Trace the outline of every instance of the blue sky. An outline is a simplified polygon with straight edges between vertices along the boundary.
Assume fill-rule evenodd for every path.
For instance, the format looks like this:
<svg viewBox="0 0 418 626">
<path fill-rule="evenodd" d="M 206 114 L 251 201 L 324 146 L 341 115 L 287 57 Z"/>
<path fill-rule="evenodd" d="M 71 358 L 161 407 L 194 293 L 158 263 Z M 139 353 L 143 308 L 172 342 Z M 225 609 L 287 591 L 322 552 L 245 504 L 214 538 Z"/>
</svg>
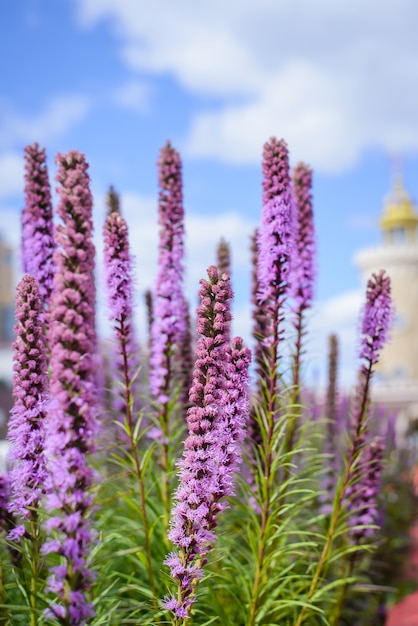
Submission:
<svg viewBox="0 0 418 626">
<path fill-rule="evenodd" d="M 248 236 L 259 221 L 261 205 L 261 154 L 263 142 L 273 135 L 287 139 L 293 165 L 303 159 L 314 168 L 315 217 L 318 236 L 318 268 L 317 303 L 311 324 L 310 371 L 320 370 L 320 380 L 324 383 L 327 335 L 335 330 L 341 336 L 343 355 L 342 380 L 353 380 L 357 311 L 362 299 L 359 273 L 352 261 L 355 250 L 380 242 L 376 222 L 390 186 L 391 157 L 396 154 L 403 157 L 406 184 L 413 197 L 418 198 L 418 40 L 416 36 L 418 6 L 415 0 L 215 0 L 205 3 L 188 0 L 20 0 L 1 3 L 0 18 L 1 87 L 0 91 L 0 231 L 17 246 L 19 238 L 18 216 L 23 203 L 22 151 L 25 145 L 36 140 L 47 149 L 51 181 L 55 173 L 54 154 L 75 148 L 85 153 L 90 164 L 99 250 L 106 188 L 112 183 L 122 195 L 122 208 L 130 226 L 133 250 L 138 262 L 137 281 L 139 294 L 152 285 L 155 274 L 157 225 L 156 210 L 156 163 L 158 151 L 169 137 L 183 157 L 188 269 L 187 291 L 194 303 L 198 280 L 214 260 L 216 243 L 222 235 L 231 243 L 235 292 L 235 332 L 250 336 Z M 138 305 L 138 325 L 144 326 L 142 307 Z"/>
</svg>

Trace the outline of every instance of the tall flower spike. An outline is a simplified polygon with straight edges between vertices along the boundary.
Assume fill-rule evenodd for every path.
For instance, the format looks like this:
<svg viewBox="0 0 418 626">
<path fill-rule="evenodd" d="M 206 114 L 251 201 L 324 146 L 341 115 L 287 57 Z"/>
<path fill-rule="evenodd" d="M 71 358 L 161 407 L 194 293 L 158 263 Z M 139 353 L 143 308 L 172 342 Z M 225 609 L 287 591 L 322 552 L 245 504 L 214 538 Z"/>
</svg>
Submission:
<svg viewBox="0 0 418 626">
<path fill-rule="evenodd" d="M 94 613 L 87 597 L 92 579 L 92 572 L 87 568 L 92 537 L 90 516 L 92 501 L 90 490 L 95 474 L 89 466 L 86 454 L 93 451 L 97 430 L 96 413 L 94 357 L 96 345 L 95 318 L 94 247 L 92 241 L 92 199 L 89 186 L 88 166 L 83 155 L 74 150 L 67 154 L 57 156 L 58 172 L 57 177 L 60 200 L 57 211 L 63 223 L 56 228 L 57 249 L 55 256 L 57 270 L 54 281 L 54 289 L 50 309 L 50 364 L 51 368 L 50 391 L 54 399 L 50 407 L 47 426 L 46 450 L 50 463 L 50 491 L 47 504 L 54 515 L 48 522 L 47 530 L 55 532 L 55 538 L 46 544 L 45 551 L 58 553 L 64 562 L 53 569 L 49 584 L 50 590 L 58 596 L 59 602 L 51 607 L 51 611 L 60 624 L 75 626 L 83 626 Z"/>
<path fill-rule="evenodd" d="M 288 290 L 289 269 L 294 247 L 294 226 L 292 196 L 290 187 L 289 164 L 287 146 L 285 142 L 272 139 L 264 147 L 263 173 L 265 177 L 263 183 L 265 203 L 262 210 L 262 218 L 257 238 L 257 270 L 258 304 L 263 307 L 265 314 L 269 317 L 268 335 L 261 338 L 263 349 L 261 353 L 262 358 L 265 348 L 268 361 L 259 368 L 264 379 L 264 371 L 267 375 L 270 400 L 275 394 L 277 379 L 277 367 L 279 343 L 283 332 L 283 324 L 284 316 L 283 307 Z"/>
<path fill-rule="evenodd" d="M 16 299 L 16 323 L 15 328 L 16 338 L 13 345 L 13 395 L 15 400 L 9 423 L 8 437 L 11 445 L 9 455 L 12 467 L 9 474 L 11 491 L 9 510 L 15 514 L 20 521 L 37 516 L 36 510 L 44 495 L 47 472 L 44 452 L 45 436 L 46 403 L 48 390 L 46 352 L 43 326 L 44 316 L 41 298 L 37 281 L 33 276 L 25 275 L 17 286 Z M 18 539 L 19 528 L 12 537 Z"/>
<path fill-rule="evenodd" d="M 315 239 L 313 217 L 311 188 L 312 184 L 312 171 L 305 163 L 300 163 L 292 170 L 293 188 L 293 198 L 295 213 L 295 248 L 291 259 L 290 276 L 289 281 L 290 285 L 289 294 L 294 299 L 292 322 L 296 332 L 292 366 L 293 404 L 296 408 L 300 403 L 300 383 L 301 363 L 304 346 L 303 341 L 306 331 L 305 327 L 306 323 L 305 312 L 311 306 L 313 295 L 313 289 L 315 274 Z M 296 414 L 290 417 L 285 450 L 291 450 L 297 425 L 299 409 L 295 408 Z"/>
<path fill-rule="evenodd" d="M 129 250 L 128 229 L 126 221 L 118 212 L 113 212 L 106 218 L 103 229 L 104 243 L 104 257 L 109 306 L 109 316 L 113 323 L 117 343 L 116 354 L 117 368 L 119 372 L 120 381 L 124 381 L 124 387 L 129 386 L 122 391 L 123 395 L 118 398 L 117 409 L 123 415 L 127 416 L 127 406 L 130 401 L 126 396 L 127 391 L 135 400 L 135 391 L 137 387 L 134 383 L 134 378 L 139 364 L 138 355 L 138 347 L 135 337 L 132 323 L 133 297 L 132 260 Z"/>
<path fill-rule="evenodd" d="M 186 329 L 186 320 L 181 316 L 183 299 L 182 287 L 183 281 L 183 260 L 184 236 L 181 161 L 178 153 L 168 142 L 161 151 L 158 163 L 159 171 L 159 218 L 160 230 L 159 253 L 159 267 L 154 294 L 154 319 L 152 329 L 150 369 L 150 379 L 151 393 L 156 400 L 164 405 L 168 402 L 173 380 L 174 355 Z"/>
<path fill-rule="evenodd" d="M 393 315 L 391 300 L 391 284 L 389 276 L 385 274 L 384 270 L 380 270 L 380 272 L 373 274 L 367 284 L 366 303 L 364 310 L 361 330 L 362 334 L 360 357 L 371 363 L 373 365 L 377 363 L 379 357 L 379 353 L 388 339 L 389 330 Z"/>
<path fill-rule="evenodd" d="M 283 296 L 288 287 L 287 283 L 293 250 L 294 226 L 292 197 L 290 185 L 288 152 L 286 144 L 283 140 L 277 143 L 271 140 L 271 144 L 266 144 L 264 150 L 272 164 L 268 169 L 273 182 L 269 188 L 269 193 L 265 192 L 265 202 L 263 206 L 261 226 L 258 233 L 258 268 L 259 298 L 260 302 L 276 301 Z M 267 169 L 265 162 L 263 169 Z M 271 195 L 274 191 L 276 195 Z"/>
<path fill-rule="evenodd" d="M 295 209 L 295 231 L 296 247 L 295 254 L 292 259 L 291 278 L 291 293 L 296 303 L 296 309 L 302 312 L 311 306 L 313 295 L 313 288 L 315 277 L 315 238 L 312 202 L 312 171 L 305 163 L 299 163 L 292 171 L 293 189 Z"/>
<path fill-rule="evenodd" d="M 35 143 L 25 148 L 25 206 L 22 216 L 22 258 L 24 271 L 36 277 L 39 284 L 39 290 L 45 307 L 47 306 L 52 292 L 54 271 L 53 254 L 55 246 L 53 235 L 53 220 L 50 188 L 47 169 L 45 149 Z"/>
<path fill-rule="evenodd" d="M 253 320 L 253 336 L 255 340 L 254 353 L 255 357 L 256 371 L 260 381 L 266 373 L 267 361 L 269 352 L 265 342 L 271 333 L 271 320 L 259 298 L 258 265 L 258 246 L 257 242 L 258 236 L 258 232 L 256 229 L 251 239 L 252 278 L 251 289 L 253 310 L 252 314 Z"/>
<path fill-rule="evenodd" d="M 361 327 L 361 343 L 359 356 L 363 361 L 360 368 L 353 415 L 353 421 L 355 434 L 354 439 L 358 448 L 364 443 L 366 423 L 365 422 L 370 392 L 370 384 L 375 365 L 378 361 L 380 352 L 388 338 L 391 324 L 393 319 L 393 310 L 391 298 L 391 285 L 390 278 L 382 270 L 372 275 L 367 284 L 366 301 L 363 311 Z"/>
<path fill-rule="evenodd" d="M 226 506 L 221 497 L 232 494 L 231 474 L 238 464 L 238 451 L 235 447 L 242 438 L 242 430 L 248 414 L 247 397 L 247 374 L 249 355 L 239 338 L 234 341 L 232 351 L 228 349 L 226 343 L 229 332 L 230 312 L 229 302 L 232 296 L 228 275 L 219 276 L 217 268 L 212 266 L 208 270 L 209 281 L 201 280 L 200 303 L 198 310 L 198 332 L 202 335 L 198 340 L 196 350 L 196 362 L 190 394 L 191 407 L 188 412 L 188 427 L 189 433 L 184 445 L 185 451 L 179 463 L 180 471 L 180 483 L 175 496 L 176 501 L 172 516 L 169 537 L 179 550 L 168 555 L 165 562 L 170 568 L 172 577 L 178 582 L 178 595 L 165 600 L 165 608 L 174 611 L 177 624 L 189 616 L 199 580 L 203 576 L 202 567 L 215 539 L 216 515 Z"/>
</svg>

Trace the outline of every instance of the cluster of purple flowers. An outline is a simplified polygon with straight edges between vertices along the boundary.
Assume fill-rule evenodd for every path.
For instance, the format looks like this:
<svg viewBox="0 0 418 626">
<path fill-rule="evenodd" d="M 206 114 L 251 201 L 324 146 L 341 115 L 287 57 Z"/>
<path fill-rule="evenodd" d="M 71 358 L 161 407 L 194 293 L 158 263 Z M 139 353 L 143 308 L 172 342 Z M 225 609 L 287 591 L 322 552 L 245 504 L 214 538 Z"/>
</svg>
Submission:
<svg viewBox="0 0 418 626">
<path fill-rule="evenodd" d="M 302 311 L 311 305 L 313 297 L 313 288 L 315 277 L 315 236 L 313 218 L 312 195 L 311 191 L 312 185 L 312 171 L 305 163 L 299 163 L 292 171 L 293 192 L 296 222 L 295 235 L 296 250 L 291 262 L 290 294 L 295 300 L 296 309 Z"/>
<path fill-rule="evenodd" d="M 10 513 L 18 521 L 8 538 L 18 541 L 27 536 L 25 525 L 45 500 L 50 516 L 45 526 L 49 537 L 43 546 L 44 554 L 55 553 L 47 588 L 58 599 L 49 605 L 48 616 L 65 626 L 84 626 L 94 615 L 90 592 L 95 577 L 90 564 L 91 545 L 95 536 L 92 526 L 94 472 L 89 461 L 98 432 L 96 374 L 97 342 L 95 324 L 95 251 L 92 239 L 92 205 L 87 164 L 83 155 L 75 151 L 57 157 L 60 224 L 52 231 L 52 210 L 44 151 L 35 144 L 26 148 L 26 206 L 23 213 L 23 262 L 27 273 L 17 287 L 14 353 L 14 403 L 9 428 L 12 468 L 8 477 L 0 476 L 0 528 L 6 529 Z M 200 282 L 195 359 L 192 379 L 190 315 L 183 291 L 184 218 L 180 156 L 168 141 L 159 156 L 159 268 L 154 292 L 148 299 L 150 334 L 150 394 L 161 405 L 167 427 L 168 406 L 178 386 L 183 407 L 187 406 L 187 434 L 181 459 L 177 462 L 179 477 L 168 536 L 175 549 L 164 560 L 177 584 L 177 594 L 165 598 L 163 607 L 173 612 L 176 625 L 189 618 L 208 555 L 215 542 L 219 514 L 228 506 L 227 498 L 234 494 L 234 476 L 241 462 L 241 448 L 248 428 L 250 352 L 239 336 L 231 340 L 231 311 L 230 250 L 223 240 L 218 248 L 218 267 L 208 267 L 208 279 Z M 285 297 L 292 296 L 298 337 L 295 361 L 298 368 L 303 328 L 302 314 L 312 303 L 315 272 L 315 251 L 310 168 L 301 163 L 294 170 L 291 180 L 287 144 L 273 138 L 263 146 L 263 203 L 261 225 L 252 241 L 255 352 L 258 392 L 269 377 L 268 424 L 264 439 L 260 429 L 252 433 L 266 449 L 260 452 L 260 472 L 269 484 L 263 508 L 256 509 L 265 530 L 272 507 L 273 466 L 277 451 L 273 444 L 274 420 L 279 408 L 277 397 L 279 342 L 283 329 Z M 367 363 L 362 365 L 351 456 L 342 493 L 350 509 L 351 536 L 357 543 L 369 535 L 377 517 L 377 499 L 383 452 L 381 440 L 366 441 L 365 425 L 371 374 L 387 337 L 392 316 L 389 279 L 382 270 L 369 281 L 362 325 L 361 358 Z M 127 223 L 121 215 L 118 196 L 111 187 L 108 199 L 109 212 L 104 225 L 104 256 L 110 315 L 117 338 L 117 368 L 125 377 L 125 408 L 130 407 L 131 372 L 137 368 L 138 348 L 132 328 L 133 308 L 132 259 L 129 248 Z M 162 480 L 168 491 L 168 462 L 158 459 L 159 466 L 167 474 Z M 261 552 L 266 558 L 268 541 L 266 534 Z M 138 452 L 133 437 L 131 454 Z M 169 495 L 163 504 L 170 510 Z M 299 377 L 293 381 L 299 390 Z"/>
<path fill-rule="evenodd" d="M 173 578 L 178 581 L 178 597 L 165 600 L 166 609 L 173 610 L 177 618 L 187 617 L 195 600 L 195 588 L 203 574 L 202 567 L 206 562 L 205 557 L 215 540 L 215 530 L 217 514 L 228 505 L 222 498 L 233 493 L 232 475 L 240 460 L 239 444 L 243 437 L 248 413 L 248 369 L 250 358 L 249 350 L 244 347 L 240 338 L 235 338 L 229 346 L 230 301 L 232 293 L 228 274 L 219 275 L 217 268 L 213 266 L 208 269 L 209 281 L 201 280 L 197 330 L 202 336 L 198 339 L 196 350 L 196 362 L 190 394 L 191 407 L 188 412 L 187 420 L 189 433 L 184 445 L 185 449 L 183 457 L 178 464 L 180 468 L 180 484 L 175 496 L 176 503 L 173 512 L 169 537 L 180 551 L 169 554 L 165 562 L 170 568 Z"/>
<path fill-rule="evenodd" d="M 39 288 L 43 302 L 47 306 L 52 292 L 54 271 L 53 254 L 55 246 L 53 232 L 52 208 L 50 188 L 47 171 L 45 150 L 36 143 L 25 148 L 25 206 L 22 216 L 22 258 L 24 271 L 38 279 Z"/>
<path fill-rule="evenodd" d="M 97 430 L 94 369 L 96 345 L 95 318 L 94 247 L 92 241 L 92 199 L 89 187 L 88 166 L 83 155 L 74 150 L 65 155 L 57 155 L 60 202 L 56 210 L 63 223 L 56 228 L 57 249 L 54 256 L 56 267 L 53 293 L 50 304 L 49 324 L 50 366 L 51 370 L 50 383 L 51 401 L 48 413 L 45 449 L 49 459 L 48 509 L 55 514 L 48 520 L 47 529 L 56 535 L 44 545 L 45 552 L 56 552 L 63 557 L 64 563 L 53 568 L 49 586 L 62 602 L 51 607 L 52 614 L 65 623 L 81 624 L 94 614 L 87 596 L 93 576 L 87 565 L 92 537 L 89 515 L 92 504 L 92 496 L 89 489 L 93 482 L 94 473 L 85 456 L 93 450 Z"/>
<path fill-rule="evenodd" d="M 278 344 L 283 331 L 282 324 L 284 317 L 283 306 L 288 291 L 291 262 L 295 247 L 295 224 L 289 167 L 289 156 L 286 142 L 273 138 L 263 146 L 263 204 L 261 222 L 257 235 L 255 257 L 257 264 L 256 286 L 257 290 L 256 299 L 258 300 L 254 314 L 256 338 L 261 343 L 257 363 L 266 356 L 268 365 L 266 374 L 272 378 L 274 387 L 275 371 L 278 355 Z M 257 368 L 263 374 L 267 364 L 262 362 Z M 265 317 L 270 321 L 264 324 Z"/>
<path fill-rule="evenodd" d="M 182 191 L 182 169 L 180 156 L 168 141 L 161 151 L 158 163 L 159 173 L 159 216 L 160 232 L 158 273 L 153 298 L 153 321 L 151 333 L 150 385 L 152 396 L 162 404 L 166 404 L 173 387 L 173 358 L 188 330 L 186 321 L 187 309 L 182 290 L 183 279 L 184 233 L 184 217 Z"/>
<path fill-rule="evenodd" d="M 44 314 L 37 281 L 33 276 L 25 275 L 17 287 L 16 302 L 16 317 L 17 323 L 15 327 L 16 338 L 13 345 L 14 376 L 13 381 L 14 406 L 11 412 L 8 435 L 11 446 L 9 458 L 12 463 L 10 478 L 12 494 L 10 501 L 10 511 L 21 520 L 36 516 L 36 509 L 40 504 L 44 493 L 47 474 L 45 452 L 45 430 L 46 408 L 48 397 L 48 387 L 44 330 Z M 12 532 L 10 538 L 18 539 L 25 531 L 24 526 L 18 526 Z"/>
</svg>

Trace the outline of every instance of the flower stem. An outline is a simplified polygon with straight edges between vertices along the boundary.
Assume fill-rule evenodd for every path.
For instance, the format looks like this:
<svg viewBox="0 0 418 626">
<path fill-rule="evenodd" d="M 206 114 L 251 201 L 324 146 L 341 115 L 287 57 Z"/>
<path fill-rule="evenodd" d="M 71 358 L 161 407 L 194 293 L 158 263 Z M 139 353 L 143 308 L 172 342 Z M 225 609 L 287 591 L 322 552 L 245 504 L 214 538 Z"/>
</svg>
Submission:
<svg viewBox="0 0 418 626">
<path fill-rule="evenodd" d="M 151 551 L 149 523 L 147 511 L 144 479 L 135 439 L 134 438 L 134 427 L 132 411 L 132 405 L 131 382 L 129 371 L 128 357 L 126 348 L 127 344 L 126 338 L 127 332 L 124 315 L 119 320 L 119 336 L 122 338 L 120 343 L 123 362 L 124 387 L 126 404 L 126 414 L 127 432 L 130 444 L 132 457 L 135 467 L 135 473 L 139 490 L 141 510 L 144 527 L 144 532 L 145 550 L 154 608 L 158 611 L 158 599 L 157 595 L 153 568 Z"/>
</svg>

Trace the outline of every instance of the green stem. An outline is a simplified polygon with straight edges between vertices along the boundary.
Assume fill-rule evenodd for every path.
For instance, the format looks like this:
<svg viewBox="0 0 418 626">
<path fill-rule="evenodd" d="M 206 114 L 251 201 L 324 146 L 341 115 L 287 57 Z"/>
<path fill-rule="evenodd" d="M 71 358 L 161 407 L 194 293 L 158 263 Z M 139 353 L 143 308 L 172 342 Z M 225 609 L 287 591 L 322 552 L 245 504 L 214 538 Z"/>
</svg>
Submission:
<svg viewBox="0 0 418 626">
<path fill-rule="evenodd" d="M 31 561 L 30 568 L 31 572 L 30 597 L 30 604 L 31 608 L 30 623 L 31 626 L 37 626 L 38 622 L 37 612 L 38 608 L 37 604 L 38 588 L 39 553 L 40 552 L 39 521 L 37 511 L 32 511 L 31 516 Z"/>
<path fill-rule="evenodd" d="M 327 561 L 334 537 L 340 514 L 342 510 L 344 497 L 349 481 L 354 464 L 358 457 L 360 451 L 359 447 L 366 414 L 372 370 L 372 364 L 370 361 L 368 367 L 364 373 L 365 377 L 358 417 L 350 455 L 342 480 L 342 484 L 341 488 L 337 494 L 324 546 L 313 577 L 306 599 L 306 604 L 302 609 L 294 626 L 301 626 L 304 620 L 307 609 L 307 605 L 312 598 L 316 590 Z"/>
<path fill-rule="evenodd" d="M 3 567 L 3 551 L 0 545 L 0 605 L 5 605 L 6 603 L 5 585 L 4 583 L 5 581 Z M 6 615 L 6 609 L 0 607 L 0 626 L 5 626 L 7 623 L 8 618 L 9 620 L 9 615 Z"/>
<path fill-rule="evenodd" d="M 338 626 L 342 613 L 348 590 L 350 584 L 346 582 L 342 587 L 334 610 L 331 616 L 330 621 L 330 626 Z M 349 562 L 344 564 L 343 571 L 341 575 L 341 579 L 350 578 L 353 572 L 355 562 L 356 554 L 352 553 L 350 556 Z"/>
<path fill-rule="evenodd" d="M 127 331 L 125 325 L 125 320 L 123 316 L 120 320 L 120 336 L 125 339 L 121 339 L 121 349 L 123 361 L 123 368 L 125 395 L 127 428 L 131 451 L 132 458 L 134 462 L 136 477 L 139 491 L 141 511 L 143 520 L 144 530 L 145 550 L 150 584 L 153 600 L 153 604 L 156 611 L 158 610 L 158 599 L 156 589 L 152 560 L 149 524 L 146 503 L 146 498 L 143 474 L 138 455 L 136 442 L 134 439 L 134 427 L 132 411 L 132 405 L 131 382 L 129 373 L 128 358 L 126 348 L 126 344 Z"/>
<path fill-rule="evenodd" d="M 271 488 L 273 456 L 273 445 L 275 418 L 277 383 L 277 356 L 279 340 L 279 300 L 275 304 L 273 318 L 273 342 L 270 355 L 269 382 L 267 401 L 267 416 L 268 422 L 267 429 L 264 470 L 263 481 L 265 488 L 265 496 L 262 507 L 260 529 L 257 552 L 257 563 L 251 595 L 251 599 L 249 621 L 249 626 L 254 626 L 256 622 L 256 617 L 258 609 L 260 589 L 266 552 L 266 547 L 268 539 L 267 532 L 267 526 L 271 511 Z"/>
</svg>

